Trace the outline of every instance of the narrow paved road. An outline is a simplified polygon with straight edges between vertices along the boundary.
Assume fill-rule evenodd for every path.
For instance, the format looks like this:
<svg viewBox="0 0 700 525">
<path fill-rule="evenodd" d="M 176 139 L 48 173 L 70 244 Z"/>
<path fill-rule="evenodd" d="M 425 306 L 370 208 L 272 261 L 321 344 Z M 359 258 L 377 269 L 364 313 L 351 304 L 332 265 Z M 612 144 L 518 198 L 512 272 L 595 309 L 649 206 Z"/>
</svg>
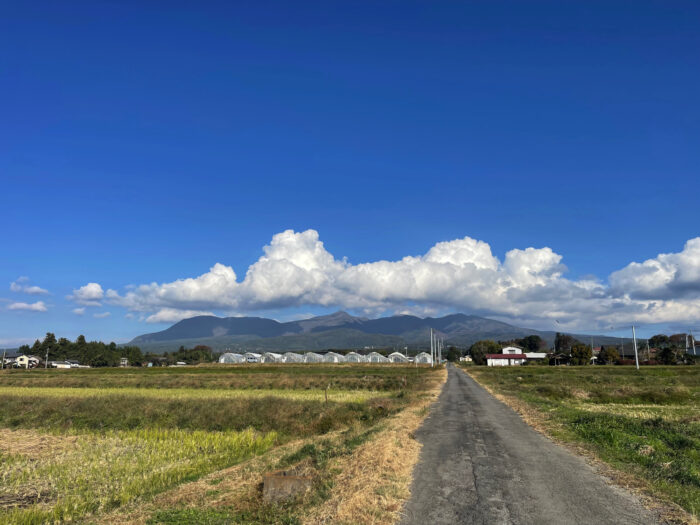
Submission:
<svg viewBox="0 0 700 525">
<path fill-rule="evenodd" d="M 477 524 L 560 525 L 632 525 L 658 523 L 657 519 L 642 507 L 632 495 L 623 490 L 610 485 L 583 460 L 534 431 L 511 409 L 497 400 L 462 371 L 449 365 L 447 382 L 437 402 L 416 436 L 423 445 L 419 462 L 415 469 L 411 497 L 404 509 L 403 525 Z"/>
</svg>

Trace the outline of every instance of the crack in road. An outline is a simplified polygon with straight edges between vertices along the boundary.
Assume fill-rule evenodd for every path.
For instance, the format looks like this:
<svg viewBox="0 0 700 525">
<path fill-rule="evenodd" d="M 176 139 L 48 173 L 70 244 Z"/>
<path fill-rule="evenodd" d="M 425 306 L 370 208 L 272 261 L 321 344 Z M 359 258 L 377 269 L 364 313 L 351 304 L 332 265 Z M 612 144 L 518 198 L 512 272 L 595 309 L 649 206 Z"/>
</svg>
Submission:
<svg viewBox="0 0 700 525">
<path fill-rule="evenodd" d="M 450 365 L 448 369 L 448 378 L 438 400 L 415 437 L 423 444 L 420 461 L 415 468 L 411 499 L 405 504 L 402 525 L 432 525 L 466 523 L 476 525 L 646 525 L 659 523 L 658 519 L 641 505 L 635 496 L 620 488 L 611 485 L 581 458 L 550 441 L 524 423 L 514 411 L 498 401 L 466 374 Z"/>
</svg>

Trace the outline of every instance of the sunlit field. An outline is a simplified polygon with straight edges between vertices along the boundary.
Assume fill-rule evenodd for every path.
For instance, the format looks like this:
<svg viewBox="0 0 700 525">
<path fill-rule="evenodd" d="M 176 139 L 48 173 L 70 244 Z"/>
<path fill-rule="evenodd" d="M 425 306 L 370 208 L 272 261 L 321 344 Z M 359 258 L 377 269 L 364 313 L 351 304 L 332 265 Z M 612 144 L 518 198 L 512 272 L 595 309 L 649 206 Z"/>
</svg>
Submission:
<svg viewBox="0 0 700 525">
<path fill-rule="evenodd" d="M 700 513 L 700 366 L 643 367 L 640 371 L 628 366 L 534 367 L 470 367 L 465 369 L 479 381 L 494 391 L 527 403 L 542 415 L 542 422 L 549 433 L 563 440 L 583 445 L 609 464 L 642 480 L 650 492 L 668 498 L 696 516 Z"/>
<path fill-rule="evenodd" d="M 32 524 L 83 521 L 111 521 L 121 508 L 132 508 L 148 502 L 156 507 L 148 522 L 165 524 L 178 509 L 157 509 L 157 494 L 255 457 L 270 458 L 286 447 L 293 446 L 270 465 L 292 465 L 296 461 L 312 462 L 320 478 L 312 499 L 281 511 L 289 523 L 299 522 L 303 507 L 321 504 L 334 475 L 323 470 L 332 455 L 345 454 L 374 435 L 387 418 L 402 411 L 436 381 L 434 372 L 427 368 L 396 365 L 239 365 L 235 366 L 157 369 L 45 370 L 4 370 L 0 374 L 0 523 Z M 244 511 L 232 506 L 210 511 L 227 517 L 221 522 L 280 522 L 283 516 L 249 494 Z M 204 507 L 202 517 L 211 512 Z"/>
</svg>

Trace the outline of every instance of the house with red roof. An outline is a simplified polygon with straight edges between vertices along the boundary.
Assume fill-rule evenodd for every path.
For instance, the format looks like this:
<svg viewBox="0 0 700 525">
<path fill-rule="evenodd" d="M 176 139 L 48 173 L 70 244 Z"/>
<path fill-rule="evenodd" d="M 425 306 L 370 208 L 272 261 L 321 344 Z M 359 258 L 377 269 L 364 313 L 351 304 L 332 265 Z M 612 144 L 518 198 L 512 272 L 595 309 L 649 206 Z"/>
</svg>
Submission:
<svg viewBox="0 0 700 525">
<path fill-rule="evenodd" d="M 486 354 L 487 366 L 512 366 L 521 365 L 526 361 L 527 357 L 523 351 L 523 350 L 517 347 L 510 346 L 502 349 L 501 353 L 497 354 Z"/>
</svg>

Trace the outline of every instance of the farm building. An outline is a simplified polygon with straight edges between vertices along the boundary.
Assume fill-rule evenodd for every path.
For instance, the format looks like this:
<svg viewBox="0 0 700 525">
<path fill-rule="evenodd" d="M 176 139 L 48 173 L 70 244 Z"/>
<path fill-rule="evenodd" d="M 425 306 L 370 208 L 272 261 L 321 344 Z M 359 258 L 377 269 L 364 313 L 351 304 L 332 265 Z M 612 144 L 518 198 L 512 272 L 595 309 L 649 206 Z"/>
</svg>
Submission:
<svg viewBox="0 0 700 525">
<path fill-rule="evenodd" d="M 388 356 L 389 361 L 393 363 L 408 363 L 409 359 L 404 355 L 398 352 L 394 352 Z"/>
<path fill-rule="evenodd" d="M 345 359 L 346 357 L 346 362 L 357 363 L 361 363 L 366 362 L 366 360 L 365 356 L 363 356 L 355 352 L 350 352 L 346 354 Z"/>
<path fill-rule="evenodd" d="M 40 362 L 39 358 L 35 356 L 25 355 L 20 355 L 15 361 L 15 366 L 23 368 L 34 368 L 38 366 Z"/>
<path fill-rule="evenodd" d="M 257 363 L 261 362 L 262 355 L 261 357 L 261 355 L 257 353 L 247 352 L 245 355 L 246 362 L 251 363 Z"/>
<path fill-rule="evenodd" d="M 526 358 L 529 360 L 538 360 L 543 361 L 548 358 L 548 354 L 544 352 L 525 352 Z"/>
<path fill-rule="evenodd" d="M 377 352 L 372 352 L 367 355 L 367 361 L 371 363 L 385 363 L 389 362 L 388 358 L 382 355 Z"/>
<path fill-rule="evenodd" d="M 262 355 L 261 362 L 264 363 L 278 363 L 283 362 L 283 356 L 280 354 L 271 352 L 267 352 Z"/>
<path fill-rule="evenodd" d="M 307 363 L 316 363 L 323 362 L 323 356 L 319 354 L 312 352 L 308 352 L 304 354 L 304 362 Z"/>
<path fill-rule="evenodd" d="M 244 355 L 236 353 L 227 352 L 221 355 L 219 359 L 219 363 L 226 364 L 242 363 L 246 362 Z"/>
<path fill-rule="evenodd" d="M 527 357 L 525 354 L 519 353 L 503 353 L 499 354 L 486 354 L 487 366 L 514 366 L 523 364 L 526 361 Z"/>
<path fill-rule="evenodd" d="M 504 347 L 501 352 L 501 354 L 523 354 L 523 350 L 520 348 L 512 346 L 507 346 L 509 347 Z"/>
<path fill-rule="evenodd" d="M 288 352 L 284 354 L 282 362 L 287 363 L 303 363 L 304 359 L 303 355 L 293 352 Z"/>
<path fill-rule="evenodd" d="M 323 361 L 327 363 L 338 363 L 345 362 L 346 360 L 344 356 L 334 352 L 328 352 L 323 356 Z"/>
<path fill-rule="evenodd" d="M 426 352 L 422 352 L 418 354 L 417 354 L 414 360 L 416 364 L 432 364 L 432 359 L 430 354 Z"/>
</svg>

